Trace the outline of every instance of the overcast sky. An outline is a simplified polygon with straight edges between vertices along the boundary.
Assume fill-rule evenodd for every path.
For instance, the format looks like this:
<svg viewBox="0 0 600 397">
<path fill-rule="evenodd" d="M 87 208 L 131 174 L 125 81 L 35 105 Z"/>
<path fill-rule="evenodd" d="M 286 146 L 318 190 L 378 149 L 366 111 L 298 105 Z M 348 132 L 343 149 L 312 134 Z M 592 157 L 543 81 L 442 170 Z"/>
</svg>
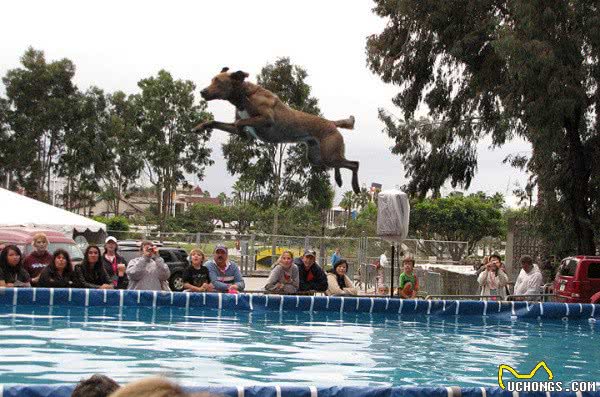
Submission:
<svg viewBox="0 0 600 397">
<path fill-rule="evenodd" d="M 250 81 L 255 81 L 256 75 L 265 64 L 283 56 L 306 69 L 309 75 L 308 81 L 325 117 L 332 119 L 344 118 L 352 114 L 356 117 L 355 131 L 344 131 L 347 159 L 360 161 L 359 178 L 361 185 L 369 186 L 373 182 L 382 183 L 385 190 L 406 183 L 400 159 L 389 152 L 393 141 L 382 133 L 383 124 L 377 118 L 377 109 L 381 107 L 399 114 L 390 101 L 398 89 L 384 83 L 366 67 L 365 38 L 382 30 L 385 23 L 371 12 L 373 2 L 364 0 L 292 1 L 281 0 L 241 1 L 210 0 L 196 1 L 47 1 L 11 0 L 3 2 L 0 29 L 0 75 L 4 76 L 8 70 L 19 66 L 19 60 L 29 45 L 44 51 L 48 61 L 67 57 L 77 66 L 76 83 L 83 91 L 93 84 L 109 92 L 120 90 L 130 93 L 138 92 L 137 82 L 166 68 L 176 78 L 193 80 L 200 91 L 223 66 L 250 72 Z M 527 175 L 501 163 L 507 154 L 529 152 L 530 146 L 520 140 L 493 151 L 487 141 L 479 145 L 479 169 L 469 191 L 501 192 L 510 196 L 517 183 L 524 186 Z M 228 138 L 226 132 L 214 131 L 210 144 L 215 162 L 207 171 L 204 181 L 192 181 L 215 195 L 222 191 L 229 193 L 237 177 L 228 175 L 222 155 L 221 144 Z M 207 107 L 219 121 L 233 121 L 233 108 L 228 102 L 214 101 Z M 336 192 L 337 202 L 343 191 L 350 190 L 351 171 L 342 170 L 344 186 Z"/>
</svg>

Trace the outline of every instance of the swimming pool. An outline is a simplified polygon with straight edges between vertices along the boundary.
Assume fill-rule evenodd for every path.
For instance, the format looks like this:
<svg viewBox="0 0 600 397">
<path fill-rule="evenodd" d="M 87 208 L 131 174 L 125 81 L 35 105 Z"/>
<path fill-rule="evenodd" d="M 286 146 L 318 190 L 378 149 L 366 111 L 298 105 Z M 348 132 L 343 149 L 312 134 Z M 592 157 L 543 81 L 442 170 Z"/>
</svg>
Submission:
<svg viewBox="0 0 600 397">
<path fill-rule="evenodd" d="M 479 302 L 409 301 L 363 298 L 331 298 L 135 292 L 131 291 L 49 290 L 8 290 L 0 291 L 0 381 L 6 384 L 44 384 L 73 383 L 96 372 L 105 373 L 122 382 L 153 374 L 162 374 L 187 385 L 254 385 L 259 384 L 341 386 L 497 386 L 498 365 L 505 364 L 528 372 L 541 360 L 545 360 L 557 380 L 600 380 L 600 327 L 593 319 L 598 317 L 597 306 L 581 305 Z"/>
</svg>

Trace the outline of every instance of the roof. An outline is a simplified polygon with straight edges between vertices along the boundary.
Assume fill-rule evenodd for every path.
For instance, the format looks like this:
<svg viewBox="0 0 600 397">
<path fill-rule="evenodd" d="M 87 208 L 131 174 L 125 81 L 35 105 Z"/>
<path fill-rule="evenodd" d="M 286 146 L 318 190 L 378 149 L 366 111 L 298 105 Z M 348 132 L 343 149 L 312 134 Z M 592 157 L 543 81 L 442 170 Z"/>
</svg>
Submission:
<svg viewBox="0 0 600 397">
<path fill-rule="evenodd" d="M 39 228 L 17 227 L 0 228 L 0 242 L 14 243 L 17 244 L 27 244 L 31 243 L 33 236 L 37 233 L 44 233 L 50 242 L 57 243 L 71 243 L 74 241 L 57 230 Z"/>
<path fill-rule="evenodd" d="M 106 228 L 105 224 L 93 220 L 22 195 L 0 188 L 0 226 L 24 226 L 32 228 L 44 228 L 62 231 L 63 233 L 70 234 L 75 230 L 82 232 L 89 230 L 93 232 L 97 232 Z"/>
</svg>

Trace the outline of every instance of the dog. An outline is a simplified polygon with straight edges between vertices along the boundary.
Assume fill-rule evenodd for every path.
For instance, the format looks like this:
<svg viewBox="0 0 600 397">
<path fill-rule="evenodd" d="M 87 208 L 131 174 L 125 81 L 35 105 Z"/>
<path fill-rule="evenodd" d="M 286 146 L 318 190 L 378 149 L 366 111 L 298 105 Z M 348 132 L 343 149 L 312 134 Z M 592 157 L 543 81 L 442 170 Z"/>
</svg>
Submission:
<svg viewBox="0 0 600 397">
<path fill-rule="evenodd" d="M 358 179 L 359 162 L 345 159 L 344 139 L 337 128 L 353 129 L 355 120 L 353 116 L 342 120 L 332 121 L 310 114 L 292 109 L 281 101 L 278 96 L 266 89 L 244 80 L 250 75 L 244 71 L 229 72 L 229 68 L 225 67 L 212 80 L 209 86 L 201 90 L 200 95 L 207 101 L 219 99 L 229 101 L 236 109 L 236 121 L 232 123 L 209 121 L 198 124 L 192 131 L 212 130 L 216 129 L 239 135 L 250 135 L 267 143 L 303 143 L 307 145 L 308 160 L 313 165 L 335 169 L 335 181 L 341 188 L 342 184 L 340 168 L 346 168 L 352 170 L 352 188 L 357 195 L 360 191 Z"/>
</svg>

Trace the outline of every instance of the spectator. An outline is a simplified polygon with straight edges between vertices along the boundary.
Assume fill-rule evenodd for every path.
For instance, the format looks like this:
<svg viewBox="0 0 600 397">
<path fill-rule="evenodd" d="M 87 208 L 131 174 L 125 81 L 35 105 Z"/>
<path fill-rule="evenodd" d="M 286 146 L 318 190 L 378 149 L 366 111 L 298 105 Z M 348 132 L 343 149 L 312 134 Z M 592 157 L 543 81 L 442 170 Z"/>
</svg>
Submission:
<svg viewBox="0 0 600 397">
<path fill-rule="evenodd" d="M 236 293 L 244 290 L 245 284 L 241 273 L 237 265 L 232 261 L 228 261 L 228 248 L 224 245 L 220 244 L 215 247 L 214 252 L 213 260 L 209 260 L 205 265 L 209 271 L 209 278 L 215 290 L 219 292 L 227 292 Z"/>
<path fill-rule="evenodd" d="M 347 277 L 348 264 L 345 259 L 339 259 L 333 266 L 332 271 L 327 275 L 328 287 L 326 295 L 356 295 L 359 293 L 348 276 Z"/>
<path fill-rule="evenodd" d="M 505 299 L 505 287 L 508 282 L 508 277 L 504 270 L 500 268 L 500 264 L 499 257 L 494 255 L 489 260 L 486 265 L 486 269 L 479 274 L 478 281 L 481 289 L 480 294 L 483 295 L 498 295 Z M 496 298 L 492 298 L 492 300 L 496 300 Z"/>
<path fill-rule="evenodd" d="M 278 293 L 292 294 L 297 292 L 299 287 L 299 276 L 298 267 L 293 265 L 293 253 L 290 251 L 284 251 L 278 260 L 277 265 L 271 272 L 264 289 L 269 292 Z"/>
<path fill-rule="evenodd" d="M 104 375 L 96 374 L 89 378 L 80 381 L 76 386 L 71 395 L 71 397 L 107 397 L 120 388 L 119 384 L 112 379 Z"/>
<path fill-rule="evenodd" d="M 54 252 L 52 263 L 44 268 L 39 277 L 38 286 L 48 288 L 79 288 L 80 285 L 73 269 L 69 254 L 66 250 L 59 249 Z"/>
<path fill-rule="evenodd" d="M 209 271 L 203 264 L 205 261 L 205 254 L 199 249 L 193 249 L 190 251 L 191 265 L 186 268 L 183 273 L 183 288 L 185 291 L 196 292 L 209 292 L 214 291 L 214 287 L 210 282 Z"/>
<path fill-rule="evenodd" d="M 404 269 L 403 273 L 401 273 L 399 281 L 399 293 L 402 298 L 406 299 L 415 298 L 419 289 L 419 285 L 417 276 L 413 273 L 415 262 L 413 258 L 408 257 L 403 260 L 403 265 Z"/>
<path fill-rule="evenodd" d="M 389 264 L 385 251 L 380 255 L 379 262 L 380 266 L 384 268 L 389 267 Z"/>
<path fill-rule="evenodd" d="M 15 245 L 7 245 L 0 253 L 0 287 L 30 287 L 30 275 L 24 268 L 22 264 L 22 254 L 19 248 Z"/>
<path fill-rule="evenodd" d="M 104 249 L 105 249 L 101 259 L 105 270 L 110 278 L 114 288 L 119 289 L 127 289 L 128 285 L 128 279 L 126 273 L 127 262 L 123 257 L 118 254 L 118 243 L 116 238 L 112 236 L 108 236 L 105 241 Z"/>
<path fill-rule="evenodd" d="M 81 264 L 75 266 L 75 272 L 78 280 L 78 284 L 83 288 L 96 289 L 113 289 L 113 284 L 106 271 L 101 260 L 100 250 L 98 246 L 94 245 L 90 245 L 85 249 L 84 258 Z"/>
<path fill-rule="evenodd" d="M 44 268 L 51 264 L 53 261 L 53 257 L 47 250 L 49 243 L 47 237 L 44 233 L 36 233 L 33 237 L 32 243 L 35 250 L 25 258 L 23 264 L 26 271 L 30 274 L 31 279 L 31 283 L 34 287 L 39 281 L 40 275 Z"/>
<path fill-rule="evenodd" d="M 479 274 L 487 269 L 487 265 L 490 260 L 490 256 L 484 256 L 482 260 L 481 264 L 475 266 L 476 274 L 479 275 Z"/>
<path fill-rule="evenodd" d="M 327 276 L 321 268 L 316 262 L 316 251 L 307 248 L 301 258 L 297 258 L 294 262 L 298 268 L 299 274 L 299 287 L 298 291 L 302 292 L 305 291 L 315 291 L 324 292 L 328 289 Z"/>
<path fill-rule="evenodd" d="M 527 255 L 523 255 L 520 260 L 522 268 L 516 280 L 514 290 L 514 295 L 536 295 L 540 294 L 540 288 L 543 283 L 543 277 L 537 265 L 533 264 L 533 259 Z M 537 300 L 535 298 L 527 300 Z M 519 299 L 525 299 L 524 297 Z"/>
<path fill-rule="evenodd" d="M 153 290 L 158 291 L 162 290 L 162 283 L 167 281 L 170 275 L 170 271 L 163 259 L 159 256 L 157 247 L 150 241 L 142 241 L 140 249 L 142 256 L 132 259 L 126 269 L 126 273 L 129 280 L 128 290 Z"/>
<path fill-rule="evenodd" d="M 338 247 L 337 247 L 331 258 L 331 264 L 332 266 L 336 264 L 341 258 L 340 248 Z"/>
</svg>

